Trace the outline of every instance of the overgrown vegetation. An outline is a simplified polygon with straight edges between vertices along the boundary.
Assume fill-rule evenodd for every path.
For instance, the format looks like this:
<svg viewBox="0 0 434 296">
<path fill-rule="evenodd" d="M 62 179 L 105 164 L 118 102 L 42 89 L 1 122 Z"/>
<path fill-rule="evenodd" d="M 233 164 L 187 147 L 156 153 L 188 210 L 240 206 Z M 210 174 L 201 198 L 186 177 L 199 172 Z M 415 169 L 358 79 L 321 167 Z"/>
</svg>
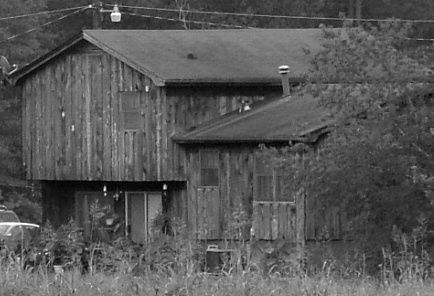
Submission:
<svg viewBox="0 0 434 296">
<path fill-rule="evenodd" d="M 57 261 L 51 259 L 23 268 L 22 262 L 15 255 L 2 253 L 0 267 L 0 294 L 5 295 L 395 295 L 402 294 L 431 295 L 434 291 L 434 283 L 426 279 L 428 262 L 423 250 L 401 233 L 395 233 L 398 252 L 391 254 L 385 253 L 381 272 L 375 277 L 369 277 L 353 265 L 355 257 L 348 257 L 348 262 L 340 262 L 331 257 L 324 258 L 322 268 L 315 271 L 305 269 L 288 271 L 283 268 L 288 266 L 287 255 L 282 244 L 279 252 L 263 251 L 272 255 L 275 260 L 272 266 L 263 265 L 260 269 L 253 265 L 238 269 L 233 269 L 220 275 L 208 274 L 204 272 L 199 254 L 204 252 L 193 246 L 193 242 L 182 224 L 171 236 L 159 232 L 155 234 L 149 246 L 145 247 L 130 244 L 126 241 L 117 241 L 112 244 L 95 243 L 86 247 L 90 248 L 85 251 L 81 235 L 77 235 L 77 229 L 73 222 L 56 231 L 46 226 L 40 241 L 53 256 L 62 256 L 62 260 Z M 418 241 L 424 231 L 422 222 L 421 228 L 414 229 L 414 237 Z M 61 265 L 62 269 L 52 267 L 53 263 Z M 87 252 L 88 256 L 83 257 L 81 252 Z M 84 263 L 88 264 L 85 269 Z"/>
<path fill-rule="evenodd" d="M 360 28 L 349 28 L 340 31 L 325 29 L 325 50 L 313 58 L 314 70 L 310 77 L 312 83 L 304 91 L 316 95 L 319 103 L 329 110 L 335 122 L 329 133 L 315 149 L 306 147 L 303 159 L 295 162 L 293 155 L 298 153 L 299 145 L 283 150 L 269 150 L 265 153 L 273 158 L 277 164 L 283 167 L 290 177 L 288 184 L 294 188 L 303 188 L 319 209 L 337 205 L 350 221 L 346 226 L 347 239 L 356 242 L 373 270 L 391 253 L 398 251 L 396 244 L 396 234 L 401 233 L 408 245 L 415 249 L 425 247 L 423 257 L 432 252 L 432 233 L 434 222 L 434 104 L 433 72 L 423 55 L 409 59 L 406 50 L 407 42 L 406 37 L 407 27 L 395 24 L 364 30 Z M 417 235 L 413 230 L 423 226 L 424 238 Z M 338 80 L 340 84 L 323 84 Z"/>
</svg>

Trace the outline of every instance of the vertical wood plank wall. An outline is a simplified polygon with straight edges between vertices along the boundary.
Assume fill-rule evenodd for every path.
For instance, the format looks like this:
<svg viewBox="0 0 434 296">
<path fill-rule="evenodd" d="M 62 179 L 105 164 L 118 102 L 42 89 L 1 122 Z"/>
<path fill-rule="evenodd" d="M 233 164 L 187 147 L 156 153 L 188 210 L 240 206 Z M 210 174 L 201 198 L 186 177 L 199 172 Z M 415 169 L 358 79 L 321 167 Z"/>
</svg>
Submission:
<svg viewBox="0 0 434 296">
<path fill-rule="evenodd" d="M 296 241 L 297 228 L 296 221 L 296 207 L 294 203 L 288 202 L 259 202 L 253 201 L 253 225 L 255 232 L 255 237 L 259 239 L 271 240 L 282 239 L 292 242 Z"/>
<path fill-rule="evenodd" d="M 193 231 L 199 232 L 198 202 L 199 178 L 199 148 L 187 148 L 175 144 L 170 138 L 174 135 L 238 108 L 240 100 L 259 101 L 279 94 L 279 90 L 247 87 L 158 87 L 147 77 L 106 53 L 94 48 L 84 47 L 61 55 L 25 79 L 22 86 L 23 108 L 23 160 L 29 180 L 109 181 L 187 181 L 187 188 L 181 188 L 172 194 L 180 197 L 179 208 L 170 209 L 188 220 L 189 225 Z M 253 212 L 253 189 L 254 147 L 219 146 L 219 171 L 220 183 L 218 189 L 220 223 L 219 228 L 224 230 L 234 209 L 242 207 L 250 216 Z M 321 228 L 326 224 L 331 238 L 339 238 L 341 226 L 344 222 L 335 209 L 322 213 L 317 212 L 307 198 L 306 207 L 306 239 L 314 239 L 321 235 Z M 141 103 L 142 122 L 138 130 L 123 130 L 120 103 L 120 92 L 136 91 Z M 292 210 L 283 207 L 278 215 L 290 215 Z M 272 210 L 268 207 L 260 206 L 261 211 Z"/>
<path fill-rule="evenodd" d="M 181 88 L 173 87 L 169 89 L 155 86 L 150 79 L 105 52 L 90 46 L 80 46 L 72 51 L 64 53 L 27 77 L 22 84 L 23 108 L 23 159 L 27 174 L 27 179 L 40 180 L 168 181 L 185 181 L 186 162 L 184 150 L 173 143 L 171 137 L 175 134 L 238 108 L 238 100 L 248 97 L 251 101 L 262 100 L 265 94 L 277 91 L 264 89 L 261 94 L 251 88 L 240 89 L 228 87 L 221 87 L 211 90 L 193 87 Z M 133 91 L 140 97 L 143 122 L 138 130 L 123 130 L 120 103 L 120 92 Z"/>
<path fill-rule="evenodd" d="M 186 163 L 188 175 L 187 189 L 188 227 L 199 237 L 203 238 L 203 228 L 205 223 L 215 223 L 214 217 L 204 222 L 203 197 L 203 189 L 200 185 L 200 170 L 199 155 L 201 149 L 211 149 L 217 151 L 219 155 L 219 179 L 218 194 L 213 197 L 219 200 L 219 207 L 220 218 L 218 222 L 219 231 L 222 235 L 228 228 L 233 212 L 240 209 L 244 210 L 252 220 L 256 238 L 268 240 L 283 239 L 294 242 L 299 238 L 311 240 L 343 239 L 342 227 L 345 223 L 342 218 L 342 213 L 335 207 L 323 210 L 319 209 L 312 197 L 296 197 L 294 202 L 259 202 L 253 201 L 254 187 L 254 166 L 256 146 L 240 145 L 220 145 L 211 147 L 207 146 L 198 147 L 188 146 L 186 151 L 187 159 Z M 216 203 L 207 203 L 211 207 L 215 207 Z M 216 238 L 209 235 L 208 239 Z"/>
<path fill-rule="evenodd" d="M 253 164 L 254 156 L 253 152 L 255 147 L 229 147 L 223 147 L 218 149 L 219 153 L 219 178 L 218 195 L 213 196 L 218 199 L 218 204 L 210 203 L 210 206 L 218 206 L 220 216 L 218 220 L 219 233 L 222 234 L 230 222 L 232 214 L 235 210 L 244 210 L 250 217 L 252 213 L 253 189 Z M 200 178 L 199 149 L 195 148 L 187 149 L 187 160 L 186 162 L 188 175 L 187 190 L 189 192 L 187 202 L 189 211 L 188 214 L 188 225 L 191 230 L 199 236 L 203 237 L 203 217 L 199 215 L 204 211 L 199 208 L 203 205 L 201 199 L 203 192 L 199 182 Z M 210 223 L 215 223 L 214 218 Z M 216 237 L 207 237 L 211 239 Z"/>
</svg>

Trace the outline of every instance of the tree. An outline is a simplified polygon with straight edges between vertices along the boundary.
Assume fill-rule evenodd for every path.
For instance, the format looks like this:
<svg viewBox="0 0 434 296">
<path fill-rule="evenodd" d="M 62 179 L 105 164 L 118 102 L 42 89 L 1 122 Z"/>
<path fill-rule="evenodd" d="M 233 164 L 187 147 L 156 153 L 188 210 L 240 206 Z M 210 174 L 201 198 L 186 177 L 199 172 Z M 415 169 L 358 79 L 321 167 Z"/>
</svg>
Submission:
<svg viewBox="0 0 434 296">
<path fill-rule="evenodd" d="M 292 176 L 296 186 L 305 188 L 308 196 L 316 201 L 318 209 L 334 205 L 339 206 L 349 219 L 348 237 L 359 242 L 365 252 L 379 251 L 383 247 L 391 246 L 393 228 L 410 235 L 420 220 L 429 220 L 428 227 L 431 232 L 434 225 L 434 88 L 432 70 L 417 60 L 408 57 L 402 48 L 405 48 L 407 28 L 393 24 L 366 31 L 360 28 L 349 28 L 341 30 L 325 30 L 326 40 L 323 51 L 313 58 L 314 71 L 310 77 L 312 83 L 304 90 L 317 96 L 320 104 L 329 109 L 335 120 L 335 125 L 316 151 L 311 151 L 301 164 L 288 161 L 291 149 L 274 154 Z M 339 82 L 336 84 L 327 84 L 331 81 Z"/>
<path fill-rule="evenodd" d="M 37 16 L 35 17 L 28 17 L 24 18 L 1 21 L 0 34 L 0 54 L 6 56 L 12 63 L 21 63 L 37 57 L 42 51 L 43 46 L 40 41 L 41 32 L 37 31 L 32 34 L 30 34 L 7 41 L 6 39 L 16 34 L 19 34 L 33 28 L 42 22 L 46 18 L 43 16 Z M 1 8 L 0 17 L 4 17 L 22 14 L 32 13 L 46 9 L 46 1 L 30 0 L 18 0 L 14 1 L 0 0 L 0 6 Z"/>
</svg>

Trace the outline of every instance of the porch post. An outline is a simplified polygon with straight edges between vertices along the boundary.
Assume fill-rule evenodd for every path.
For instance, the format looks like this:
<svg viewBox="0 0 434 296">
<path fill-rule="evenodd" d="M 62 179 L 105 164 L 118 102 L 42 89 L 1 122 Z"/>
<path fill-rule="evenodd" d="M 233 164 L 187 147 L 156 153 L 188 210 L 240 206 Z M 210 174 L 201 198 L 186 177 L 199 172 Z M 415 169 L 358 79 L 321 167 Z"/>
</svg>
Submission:
<svg viewBox="0 0 434 296">
<path fill-rule="evenodd" d="M 305 215 L 306 217 L 305 208 L 305 202 L 306 197 L 305 190 L 301 188 L 296 194 L 296 238 L 297 250 L 296 248 L 298 260 L 300 265 L 299 266 L 300 270 L 304 269 L 305 253 Z"/>
</svg>

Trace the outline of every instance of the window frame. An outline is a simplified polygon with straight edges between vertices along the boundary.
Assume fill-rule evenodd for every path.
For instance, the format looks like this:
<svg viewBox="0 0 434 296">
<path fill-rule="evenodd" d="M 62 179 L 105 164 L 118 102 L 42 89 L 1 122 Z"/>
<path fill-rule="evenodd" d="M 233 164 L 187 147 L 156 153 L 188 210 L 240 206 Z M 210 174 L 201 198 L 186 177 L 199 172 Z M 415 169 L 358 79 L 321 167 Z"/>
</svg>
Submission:
<svg viewBox="0 0 434 296">
<path fill-rule="evenodd" d="M 119 107 L 121 122 L 121 126 L 123 131 L 138 131 L 142 129 L 143 122 L 142 109 L 141 91 L 119 91 Z M 127 114 L 130 115 L 134 114 L 138 116 L 137 127 L 133 128 L 130 127 L 126 128 L 126 118 L 131 116 L 126 116 Z M 124 102 L 125 96 L 128 94 L 133 95 L 135 102 L 133 103 L 133 107 L 129 108 L 125 108 Z"/>
<path fill-rule="evenodd" d="M 198 188 L 219 188 L 220 184 L 220 179 L 219 158 L 219 150 L 217 149 L 205 148 L 207 149 L 200 149 L 199 152 L 199 179 Z M 206 184 L 205 186 L 204 181 L 204 176 L 202 172 L 202 170 L 216 170 L 217 183 L 212 185 Z M 215 161 L 216 162 L 215 167 L 204 167 L 203 164 L 203 158 L 204 154 L 212 155 L 216 158 Z"/>
<path fill-rule="evenodd" d="M 283 174 L 279 173 L 280 169 L 279 168 L 271 167 L 265 169 L 265 172 L 259 172 L 259 167 L 263 168 L 263 167 L 268 165 L 265 162 L 264 157 L 256 154 L 254 158 L 254 167 L 253 180 L 254 184 L 253 188 L 254 192 L 253 197 L 253 201 L 259 203 L 288 203 L 295 204 L 295 196 L 290 200 L 283 200 L 282 198 L 284 190 L 284 185 L 282 188 L 279 184 L 279 177 L 284 177 L 282 178 L 288 177 Z M 260 199 L 258 194 L 262 191 L 259 188 L 259 184 L 258 177 L 271 177 L 272 181 L 271 182 L 271 200 Z M 279 194 L 278 189 L 281 189 Z"/>
</svg>

